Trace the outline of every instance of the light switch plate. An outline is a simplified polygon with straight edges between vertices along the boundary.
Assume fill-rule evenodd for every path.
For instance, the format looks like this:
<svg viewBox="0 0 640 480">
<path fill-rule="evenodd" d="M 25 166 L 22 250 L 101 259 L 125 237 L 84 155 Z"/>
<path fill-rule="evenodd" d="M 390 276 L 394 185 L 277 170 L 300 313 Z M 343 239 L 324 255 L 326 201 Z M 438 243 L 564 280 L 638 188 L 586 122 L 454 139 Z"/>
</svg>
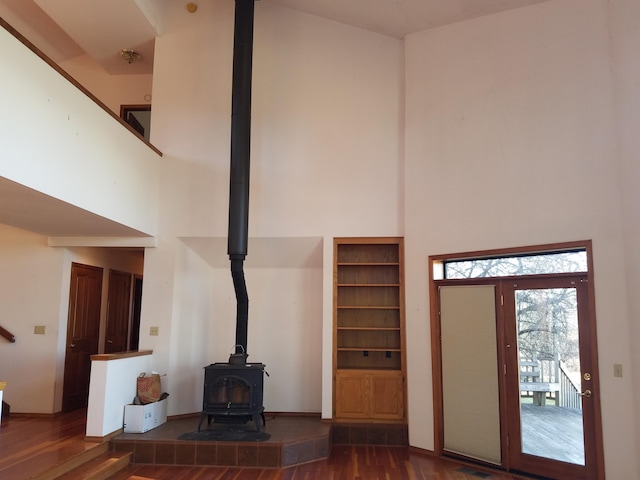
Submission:
<svg viewBox="0 0 640 480">
<path fill-rule="evenodd" d="M 155 326 L 151 326 L 153 327 L 150 327 L 150 336 L 158 336 L 159 334 L 159 327 Z"/>
<path fill-rule="evenodd" d="M 622 377 L 623 375 L 622 368 L 622 364 L 615 364 L 613 365 L 614 377 Z"/>
<path fill-rule="evenodd" d="M 34 334 L 43 335 L 46 333 L 46 326 L 44 325 L 37 325 L 35 326 L 34 327 Z"/>
</svg>

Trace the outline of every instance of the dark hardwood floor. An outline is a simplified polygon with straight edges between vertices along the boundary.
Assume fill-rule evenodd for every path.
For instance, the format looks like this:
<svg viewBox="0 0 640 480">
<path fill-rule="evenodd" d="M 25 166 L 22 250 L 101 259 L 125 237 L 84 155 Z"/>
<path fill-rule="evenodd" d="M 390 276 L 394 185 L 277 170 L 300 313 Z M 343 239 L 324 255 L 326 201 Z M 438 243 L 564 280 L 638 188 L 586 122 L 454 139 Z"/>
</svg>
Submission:
<svg viewBox="0 0 640 480">
<path fill-rule="evenodd" d="M 92 449 L 102 447 L 99 443 L 84 441 L 86 425 L 86 410 L 78 410 L 65 415 L 47 416 L 26 416 L 13 414 L 8 418 L 3 419 L 0 428 L 0 479 L 5 480 L 21 480 L 34 477 L 43 472 L 54 468 L 63 461 Z"/>
<path fill-rule="evenodd" d="M 334 445 L 328 459 L 281 469 L 221 467 L 132 465 L 109 478 L 117 480 L 296 480 L 300 479 L 317 480 L 475 480 L 482 478 L 497 480 L 515 480 L 521 477 L 500 472 L 490 472 L 474 466 L 465 466 L 455 462 L 416 453 L 405 447 Z M 68 414 L 49 417 L 12 416 L 2 422 L 0 429 L 0 479 L 5 480 L 25 480 L 54 467 L 68 456 L 87 449 L 98 448 L 101 444 L 84 441 L 86 411 L 80 410 Z"/>
<path fill-rule="evenodd" d="M 280 469 L 242 468 L 236 467 L 191 467 L 140 465 L 133 465 L 111 478 L 115 480 L 140 480 L 144 479 L 165 480 L 197 479 L 203 480 L 341 480 L 476 480 L 483 478 L 498 480 L 508 480 L 522 478 L 502 473 L 489 473 L 474 467 L 463 466 L 455 462 L 413 453 L 405 447 L 355 446 L 337 445 L 333 447 L 329 458 L 302 465 Z"/>
</svg>

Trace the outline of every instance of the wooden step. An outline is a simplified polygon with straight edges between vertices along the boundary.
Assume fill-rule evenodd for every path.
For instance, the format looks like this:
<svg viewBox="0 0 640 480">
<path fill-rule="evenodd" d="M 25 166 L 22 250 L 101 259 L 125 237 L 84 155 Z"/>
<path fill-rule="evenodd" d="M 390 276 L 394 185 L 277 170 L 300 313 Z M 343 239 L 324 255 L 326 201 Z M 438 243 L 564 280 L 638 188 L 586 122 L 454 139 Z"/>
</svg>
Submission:
<svg viewBox="0 0 640 480">
<path fill-rule="evenodd" d="M 129 465 L 132 456 L 132 452 L 107 452 L 64 474 L 56 479 L 59 480 L 106 480 Z"/>
<path fill-rule="evenodd" d="M 34 480 L 54 480 L 88 462 L 104 454 L 108 451 L 109 447 L 108 443 L 99 444 L 98 446 L 92 446 L 89 448 L 89 442 L 83 442 L 86 446 L 84 451 L 66 458 L 62 461 L 40 473 L 31 477 Z M 83 445 L 79 442 L 75 442 L 77 443 Z"/>
</svg>

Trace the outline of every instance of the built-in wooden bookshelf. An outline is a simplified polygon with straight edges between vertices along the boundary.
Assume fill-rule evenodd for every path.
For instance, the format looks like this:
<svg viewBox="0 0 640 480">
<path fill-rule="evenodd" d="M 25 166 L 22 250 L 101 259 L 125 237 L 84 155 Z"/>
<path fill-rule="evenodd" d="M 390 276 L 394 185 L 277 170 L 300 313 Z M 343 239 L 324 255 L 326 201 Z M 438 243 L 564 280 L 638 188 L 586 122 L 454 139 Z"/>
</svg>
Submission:
<svg viewBox="0 0 640 480">
<path fill-rule="evenodd" d="M 334 398 L 335 419 L 369 419 L 404 420 L 404 392 L 405 364 L 404 343 L 403 242 L 401 238 L 391 237 L 377 238 L 335 238 L 334 243 L 334 368 L 335 375 Z"/>
</svg>

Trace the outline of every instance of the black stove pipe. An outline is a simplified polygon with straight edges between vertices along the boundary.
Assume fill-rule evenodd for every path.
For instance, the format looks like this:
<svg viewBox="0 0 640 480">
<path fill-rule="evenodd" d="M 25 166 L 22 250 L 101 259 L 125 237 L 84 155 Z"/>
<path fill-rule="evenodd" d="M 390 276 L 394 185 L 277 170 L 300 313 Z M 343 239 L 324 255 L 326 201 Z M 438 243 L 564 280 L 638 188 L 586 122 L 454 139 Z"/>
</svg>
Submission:
<svg viewBox="0 0 640 480">
<path fill-rule="evenodd" d="M 251 112 L 252 66 L 253 44 L 254 0 L 235 0 L 235 15 L 234 38 L 232 96 L 230 183 L 228 241 L 228 253 L 231 264 L 231 271 L 237 302 L 236 337 L 236 354 L 247 354 L 248 300 L 243 264 L 247 253 L 249 197 Z"/>
</svg>

